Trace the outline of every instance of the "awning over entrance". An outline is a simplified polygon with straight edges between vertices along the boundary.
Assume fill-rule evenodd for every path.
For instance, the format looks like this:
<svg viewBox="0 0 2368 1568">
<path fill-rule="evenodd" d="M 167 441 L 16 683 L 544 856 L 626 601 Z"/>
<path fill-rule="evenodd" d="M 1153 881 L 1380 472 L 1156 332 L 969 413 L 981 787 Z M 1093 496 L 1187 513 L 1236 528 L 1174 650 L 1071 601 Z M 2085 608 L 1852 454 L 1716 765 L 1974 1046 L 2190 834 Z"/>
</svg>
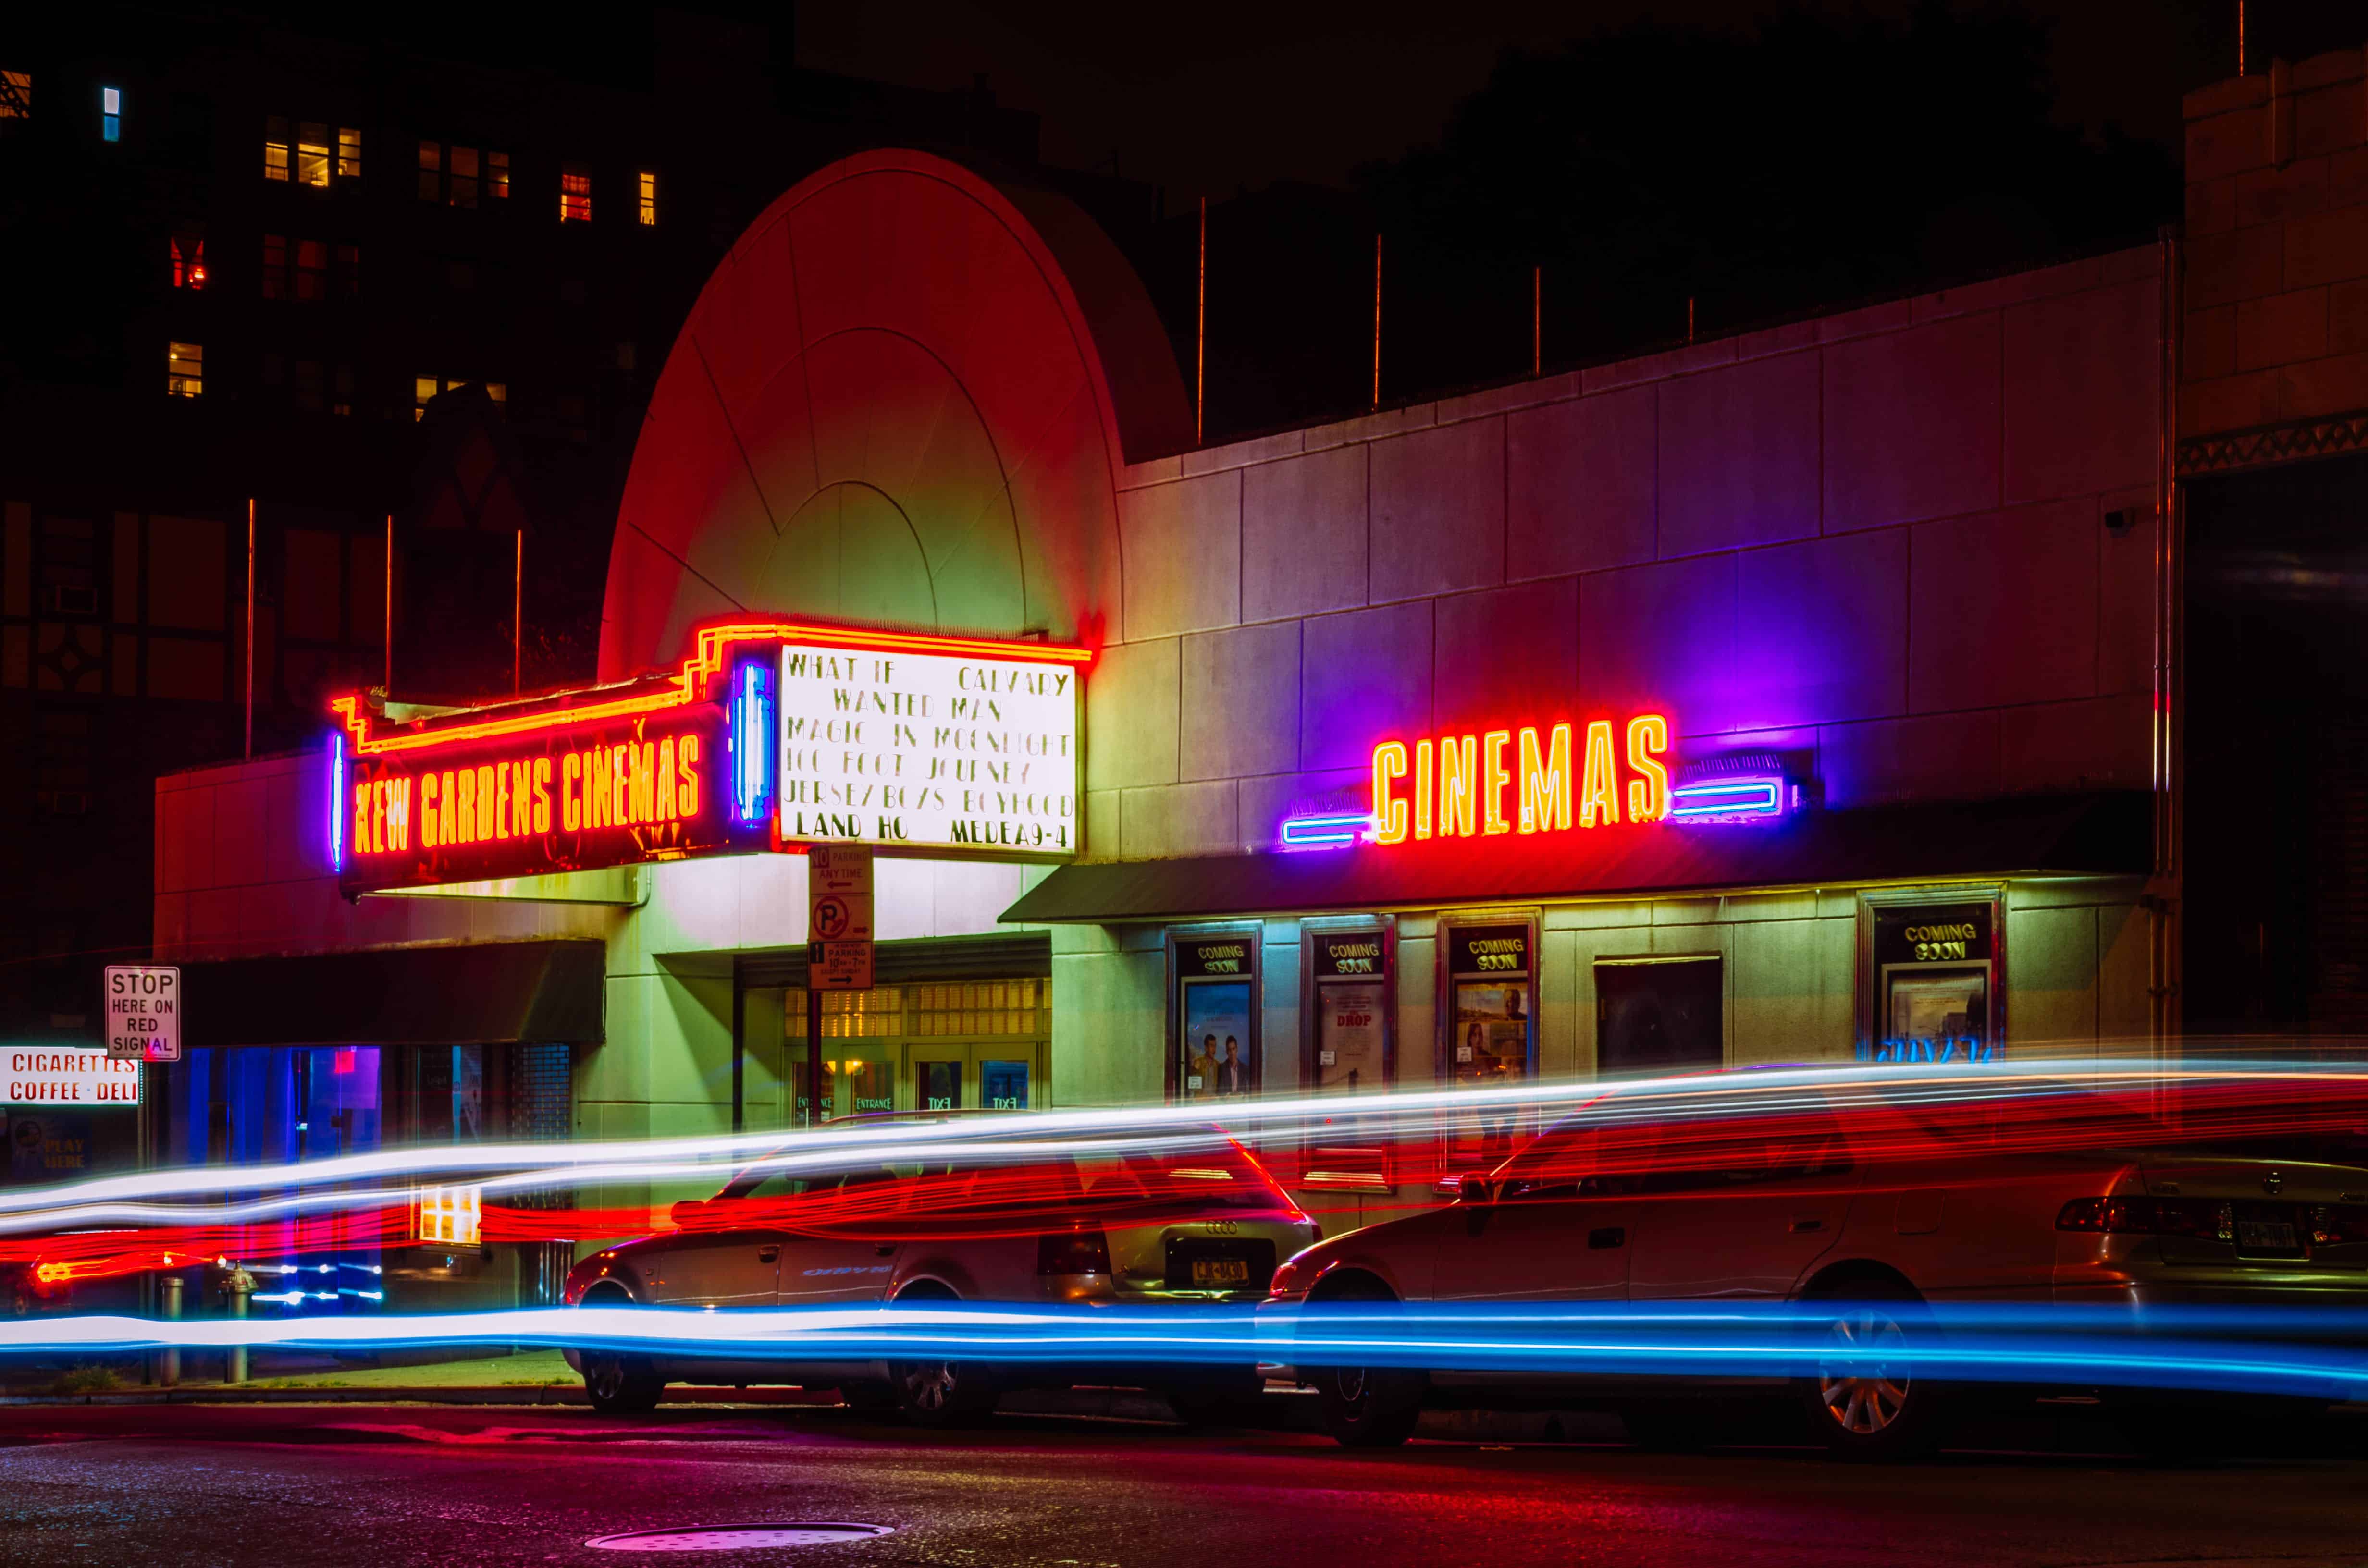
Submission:
<svg viewBox="0 0 2368 1568">
<path fill-rule="evenodd" d="M 404 949 L 188 964 L 184 979 L 187 1044 L 195 1047 L 308 1045 L 592 1044 L 603 1040 L 604 949 L 594 941 L 534 941 L 466 946 Z"/>
<path fill-rule="evenodd" d="M 2021 874 L 2146 873 L 2151 868 L 2151 794 L 2131 791 L 1803 812 L 1785 824 L 1670 826 L 1555 835 L 1554 842 L 1519 837 L 1063 866 L 1002 914 L 1003 922 L 1121 922 L 1384 908 L 1412 908 L 1552 899 Z"/>
</svg>

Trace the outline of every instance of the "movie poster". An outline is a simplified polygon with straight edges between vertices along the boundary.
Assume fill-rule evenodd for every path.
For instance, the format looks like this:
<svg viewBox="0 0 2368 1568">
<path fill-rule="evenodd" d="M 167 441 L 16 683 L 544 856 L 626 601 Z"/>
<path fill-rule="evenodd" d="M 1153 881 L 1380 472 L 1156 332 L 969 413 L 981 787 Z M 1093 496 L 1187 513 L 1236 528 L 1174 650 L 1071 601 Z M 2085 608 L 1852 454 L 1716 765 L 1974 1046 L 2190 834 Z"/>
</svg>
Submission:
<svg viewBox="0 0 2368 1568">
<path fill-rule="evenodd" d="M 1324 1089 L 1353 1092 L 1386 1090 L 1383 1021 L 1384 986 L 1381 981 L 1327 982 L 1318 985 L 1320 1012 L 1317 1048 L 1317 1085 Z"/>
<path fill-rule="evenodd" d="M 1213 1100 L 1255 1093 L 1259 1080 L 1250 1025 L 1251 986 L 1247 980 L 1190 981 L 1183 984 L 1180 1088 L 1185 1100 Z"/>
</svg>

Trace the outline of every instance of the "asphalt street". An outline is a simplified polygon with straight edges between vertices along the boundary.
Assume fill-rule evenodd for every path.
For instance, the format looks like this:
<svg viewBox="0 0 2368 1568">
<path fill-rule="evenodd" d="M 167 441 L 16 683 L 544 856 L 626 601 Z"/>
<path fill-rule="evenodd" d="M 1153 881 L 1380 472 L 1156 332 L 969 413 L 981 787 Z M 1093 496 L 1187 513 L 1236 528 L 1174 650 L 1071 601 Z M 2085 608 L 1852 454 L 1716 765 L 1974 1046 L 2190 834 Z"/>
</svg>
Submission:
<svg viewBox="0 0 2368 1568">
<path fill-rule="evenodd" d="M 644 1418 L 606 1419 L 577 1410 L 287 1406 L 15 1409 L 0 1414 L 0 1562 L 45 1565 L 590 1563 L 642 1560 L 586 1547 L 588 1537 L 663 1527 L 836 1519 L 894 1527 L 871 1540 L 695 1555 L 700 1563 L 1026 1565 L 1090 1568 L 1273 1564 L 2353 1564 L 2368 1562 L 2368 1462 L 2357 1458 L 2236 1460 L 2170 1469 L 2100 1452 L 1955 1452 L 1919 1465 L 1856 1468 L 1776 1448 L 1672 1457 L 1611 1444 L 1509 1446 L 1421 1441 L 1395 1452 L 1351 1454 L 1305 1434 L 1006 1415 L 973 1432 L 922 1434 L 837 1409 L 667 1408 Z"/>
</svg>

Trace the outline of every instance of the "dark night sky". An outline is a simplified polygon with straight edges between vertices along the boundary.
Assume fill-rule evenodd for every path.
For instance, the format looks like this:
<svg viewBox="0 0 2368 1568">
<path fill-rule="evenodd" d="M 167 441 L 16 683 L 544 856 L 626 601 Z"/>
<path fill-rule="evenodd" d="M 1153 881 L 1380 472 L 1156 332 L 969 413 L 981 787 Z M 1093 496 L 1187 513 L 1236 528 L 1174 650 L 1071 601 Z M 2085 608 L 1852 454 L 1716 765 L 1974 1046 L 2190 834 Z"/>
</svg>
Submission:
<svg viewBox="0 0 2368 1568">
<path fill-rule="evenodd" d="M 1452 104 L 1479 86 L 1505 46 L 1550 47 L 1650 18 L 1730 29 L 1779 6 L 1730 0 L 1372 0 L 1358 6 L 1212 0 L 1192 6 L 1128 7 L 1080 0 L 853 0 L 798 6 L 797 50 L 801 64 L 923 86 L 961 87 L 985 71 L 1001 102 L 1041 113 L 1047 161 L 1074 167 L 1108 167 L 1115 148 L 1121 174 L 1167 186 L 1172 204 L 1288 177 L 1342 185 L 1357 165 L 1435 138 Z M 2236 0 L 2032 0 L 2022 9 L 2053 24 L 2059 117 L 2096 129 L 2116 120 L 2133 136 L 2175 143 L 2180 92 L 2233 72 Z M 2362 8 L 2302 0 L 2251 0 L 2256 65 L 2272 42 L 2297 53 L 2368 38 Z M 1835 16 L 1904 17 L 1907 0 L 1853 6 L 1799 6 Z"/>
</svg>

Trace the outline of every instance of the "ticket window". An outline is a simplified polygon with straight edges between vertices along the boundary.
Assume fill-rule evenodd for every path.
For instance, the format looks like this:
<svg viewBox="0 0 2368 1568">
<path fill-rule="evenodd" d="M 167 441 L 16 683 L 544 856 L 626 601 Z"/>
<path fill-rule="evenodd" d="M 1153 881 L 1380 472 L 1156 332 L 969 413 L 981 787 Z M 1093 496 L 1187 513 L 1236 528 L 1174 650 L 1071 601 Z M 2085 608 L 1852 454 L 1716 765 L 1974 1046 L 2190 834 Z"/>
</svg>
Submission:
<svg viewBox="0 0 2368 1568">
<path fill-rule="evenodd" d="M 1167 1086 L 1170 1099 L 1213 1104 L 1258 1094 L 1264 1076 L 1259 1024 L 1259 930 L 1253 927 L 1235 932 L 1169 936 L 1170 995 Z"/>
<path fill-rule="evenodd" d="M 2003 1059 L 2004 1009 L 1999 986 L 1998 900 L 1991 895 L 1941 902 L 1926 896 L 1915 902 L 1868 897 L 1861 921 L 1870 994 L 1865 998 L 1858 1056 L 1868 1061 L 1973 1064 Z"/>
<path fill-rule="evenodd" d="M 1345 1098 L 1387 1092 L 1395 1076 L 1394 1012 L 1395 944 L 1393 928 L 1372 922 L 1342 928 L 1311 926 L 1303 931 L 1303 1083 L 1323 1096 Z M 1363 1118 L 1346 1106 L 1319 1117 L 1303 1149 L 1302 1178 L 1312 1186 L 1383 1187 L 1392 1185 L 1394 1142 L 1385 1120 Z"/>
<path fill-rule="evenodd" d="M 1536 1074 L 1536 932 L 1532 922 L 1521 921 L 1447 926 L 1440 945 L 1447 1006 L 1441 1008 L 1440 1078 L 1450 1087 L 1518 1089 Z M 1451 1114 L 1441 1147 L 1450 1173 L 1489 1168 L 1511 1152 L 1527 1124 L 1510 1106 L 1503 1112 L 1475 1109 Z"/>
</svg>

